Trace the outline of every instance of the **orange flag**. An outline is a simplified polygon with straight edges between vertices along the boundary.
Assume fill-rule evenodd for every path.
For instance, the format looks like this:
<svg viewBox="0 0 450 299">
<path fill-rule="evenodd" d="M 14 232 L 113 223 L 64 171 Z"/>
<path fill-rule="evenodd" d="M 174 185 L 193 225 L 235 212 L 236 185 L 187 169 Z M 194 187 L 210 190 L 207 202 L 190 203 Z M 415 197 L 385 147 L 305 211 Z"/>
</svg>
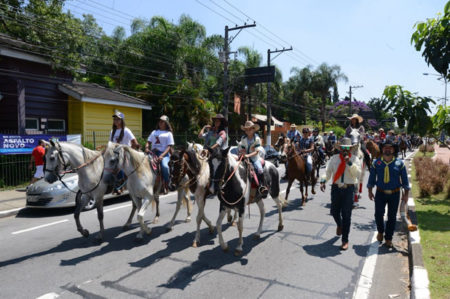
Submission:
<svg viewBox="0 0 450 299">
<path fill-rule="evenodd" d="M 238 114 L 240 114 L 240 107 L 241 101 L 240 97 L 236 94 L 234 94 L 234 112 Z"/>
</svg>

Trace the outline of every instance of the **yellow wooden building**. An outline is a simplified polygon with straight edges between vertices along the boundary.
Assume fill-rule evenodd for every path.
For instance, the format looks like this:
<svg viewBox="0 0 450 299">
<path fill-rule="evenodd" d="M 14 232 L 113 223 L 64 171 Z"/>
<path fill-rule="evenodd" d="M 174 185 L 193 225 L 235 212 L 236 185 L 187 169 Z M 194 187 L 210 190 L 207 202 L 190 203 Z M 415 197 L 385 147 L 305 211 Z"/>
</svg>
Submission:
<svg viewBox="0 0 450 299">
<path fill-rule="evenodd" d="M 144 101 L 101 86 L 97 84 L 78 82 L 73 82 L 70 84 L 60 84 L 58 88 L 68 96 L 68 125 L 67 130 L 68 134 L 82 134 L 82 142 L 91 144 L 97 146 L 107 144 L 112 126 L 112 116 L 117 109 L 125 115 L 124 121 L 126 125 L 133 133 L 137 137 L 142 136 L 142 110 L 151 110 L 151 105 Z"/>
</svg>

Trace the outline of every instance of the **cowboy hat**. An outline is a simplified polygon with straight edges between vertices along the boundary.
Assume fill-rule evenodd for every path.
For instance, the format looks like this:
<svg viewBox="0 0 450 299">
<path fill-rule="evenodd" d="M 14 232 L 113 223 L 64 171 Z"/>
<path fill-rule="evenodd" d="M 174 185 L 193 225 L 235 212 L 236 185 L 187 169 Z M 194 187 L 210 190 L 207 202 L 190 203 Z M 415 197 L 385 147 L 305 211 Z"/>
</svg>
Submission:
<svg viewBox="0 0 450 299">
<path fill-rule="evenodd" d="M 345 149 L 351 149 L 357 146 L 359 144 L 352 144 L 351 139 L 347 137 L 343 137 L 337 142 L 336 142 L 335 146 L 338 150 Z"/>
<path fill-rule="evenodd" d="M 294 123 L 290 125 L 290 128 L 296 128 L 296 125 Z"/>
<path fill-rule="evenodd" d="M 162 115 L 159 119 L 168 123 L 169 123 L 169 117 L 165 115 Z"/>
<path fill-rule="evenodd" d="M 380 128 L 379 131 L 384 131 L 384 129 L 382 128 Z"/>
<path fill-rule="evenodd" d="M 241 125 L 241 130 L 245 130 L 244 131 L 252 128 L 256 130 L 256 131 L 260 129 L 260 126 L 259 125 L 254 123 L 251 121 L 246 121 L 244 126 Z"/>
<path fill-rule="evenodd" d="M 350 120 L 356 118 L 359 122 L 360 123 L 364 122 L 363 121 L 363 118 L 357 114 L 354 114 L 350 117 L 347 118 L 350 119 Z"/>
<path fill-rule="evenodd" d="M 221 120 L 222 124 L 225 126 L 229 125 L 228 124 L 228 122 L 223 115 L 219 113 L 220 114 L 217 114 L 213 117 L 212 118 L 213 121 L 217 120 L 215 119 Z"/>
</svg>

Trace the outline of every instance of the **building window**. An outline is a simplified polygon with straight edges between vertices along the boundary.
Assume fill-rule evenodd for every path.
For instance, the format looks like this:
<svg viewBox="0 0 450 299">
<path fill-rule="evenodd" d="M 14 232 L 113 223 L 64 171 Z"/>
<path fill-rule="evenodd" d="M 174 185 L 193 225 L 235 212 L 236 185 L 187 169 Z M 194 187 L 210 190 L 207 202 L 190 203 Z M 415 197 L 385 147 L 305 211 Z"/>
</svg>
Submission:
<svg viewBox="0 0 450 299">
<path fill-rule="evenodd" d="M 65 131 L 65 120 L 57 119 L 48 119 L 47 124 L 48 131 Z"/>
<path fill-rule="evenodd" d="M 25 129 L 30 130 L 39 130 L 38 126 L 39 124 L 38 119 L 36 118 L 26 118 L 25 121 Z"/>
</svg>

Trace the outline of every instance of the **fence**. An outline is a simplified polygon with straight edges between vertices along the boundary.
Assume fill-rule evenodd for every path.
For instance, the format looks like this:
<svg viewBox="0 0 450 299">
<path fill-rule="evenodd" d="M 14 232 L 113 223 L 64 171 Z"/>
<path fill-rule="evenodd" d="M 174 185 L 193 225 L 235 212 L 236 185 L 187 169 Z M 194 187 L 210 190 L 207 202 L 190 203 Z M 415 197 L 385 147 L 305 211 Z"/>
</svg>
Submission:
<svg viewBox="0 0 450 299">
<path fill-rule="evenodd" d="M 28 168 L 30 160 L 30 155 L 6 155 L 4 156 L 0 156 L 0 188 L 4 188 L 10 186 L 16 186 L 24 184 L 30 181 L 32 176 L 32 171 Z"/>
</svg>

